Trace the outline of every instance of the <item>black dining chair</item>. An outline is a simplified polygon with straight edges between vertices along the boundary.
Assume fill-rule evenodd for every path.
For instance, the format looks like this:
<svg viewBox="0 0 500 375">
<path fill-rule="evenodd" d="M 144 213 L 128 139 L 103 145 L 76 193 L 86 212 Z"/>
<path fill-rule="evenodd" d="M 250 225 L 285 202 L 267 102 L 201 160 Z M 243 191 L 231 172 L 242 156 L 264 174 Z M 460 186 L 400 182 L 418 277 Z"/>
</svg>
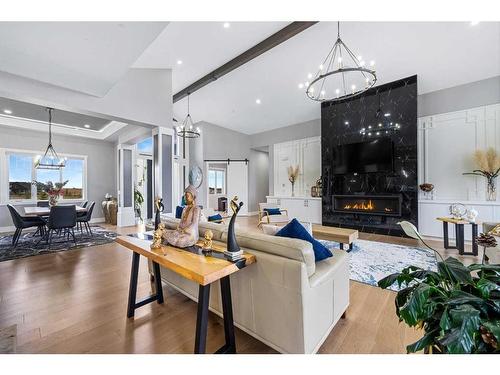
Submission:
<svg viewBox="0 0 500 375">
<path fill-rule="evenodd" d="M 43 239 L 49 244 L 49 250 L 52 242 L 52 237 L 54 233 L 66 235 L 69 240 L 69 235 L 71 235 L 75 244 L 76 244 L 76 238 L 74 234 L 74 228 L 76 225 L 77 214 L 76 213 L 76 205 L 60 205 L 56 206 L 51 206 L 50 212 L 47 223 L 47 230 L 44 236 L 39 242 Z"/>
<path fill-rule="evenodd" d="M 84 201 L 81 206 L 81 207 L 86 208 L 89 202 L 88 201 Z"/>
<path fill-rule="evenodd" d="M 49 207 L 49 202 L 47 201 L 37 201 L 37 207 Z"/>
<path fill-rule="evenodd" d="M 92 201 L 88 207 L 86 212 L 79 213 L 77 216 L 77 220 L 79 227 L 80 231 L 83 232 L 83 230 L 82 226 L 85 226 L 86 232 L 92 236 L 92 233 L 91 228 L 89 223 L 91 219 L 93 210 L 95 205 L 95 201 Z"/>
<path fill-rule="evenodd" d="M 34 234 L 40 233 L 43 237 L 45 230 L 45 221 L 38 217 L 23 216 L 16 210 L 14 206 L 7 204 L 7 206 L 11 215 L 14 225 L 16 228 L 12 241 L 12 245 L 15 247 L 17 245 L 23 229 L 35 227 L 39 228 Z"/>
</svg>

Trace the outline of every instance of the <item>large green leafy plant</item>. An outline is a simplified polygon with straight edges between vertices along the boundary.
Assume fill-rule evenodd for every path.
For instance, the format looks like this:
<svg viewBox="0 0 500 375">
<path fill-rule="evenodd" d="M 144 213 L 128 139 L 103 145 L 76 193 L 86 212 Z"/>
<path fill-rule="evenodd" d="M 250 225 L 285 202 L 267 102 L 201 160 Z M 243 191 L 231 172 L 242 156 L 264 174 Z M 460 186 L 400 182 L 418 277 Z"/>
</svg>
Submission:
<svg viewBox="0 0 500 375">
<path fill-rule="evenodd" d="M 401 226 L 409 236 L 419 239 L 441 259 L 437 265 L 437 271 L 431 271 L 412 266 L 405 268 L 401 272 L 389 275 L 378 282 L 379 286 L 384 289 L 396 283 L 402 288 L 397 294 L 395 301 L 397 317 L 411 327 L 423 328 L 424 334 L 421 339 L 407 347 L 408 353 L 424 350 L 429 353 L 500 353 L 500 265 L 474 264 L 466 267 L 457 259 L 450 257 L 444 260 L 439 253 L 427 245 L 413 225 L 408 222 L 401 222 Z"/>
</svg>

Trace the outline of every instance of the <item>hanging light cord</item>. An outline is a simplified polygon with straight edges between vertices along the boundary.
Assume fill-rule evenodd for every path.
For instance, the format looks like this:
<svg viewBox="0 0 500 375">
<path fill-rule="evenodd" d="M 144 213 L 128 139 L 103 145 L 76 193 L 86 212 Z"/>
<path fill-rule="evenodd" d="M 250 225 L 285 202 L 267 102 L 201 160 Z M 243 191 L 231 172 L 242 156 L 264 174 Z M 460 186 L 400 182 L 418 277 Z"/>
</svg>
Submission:
<svg viewBox="0 0 500 375">
<path fill-rule="evenodd" d="M 53 108 L 49 108 L 49 106 L 47 109 L 49 113 L 49 145 L 52 145 L 52 136 L 51 132 L 52 118 L 52 112 Z"/>
</svg>

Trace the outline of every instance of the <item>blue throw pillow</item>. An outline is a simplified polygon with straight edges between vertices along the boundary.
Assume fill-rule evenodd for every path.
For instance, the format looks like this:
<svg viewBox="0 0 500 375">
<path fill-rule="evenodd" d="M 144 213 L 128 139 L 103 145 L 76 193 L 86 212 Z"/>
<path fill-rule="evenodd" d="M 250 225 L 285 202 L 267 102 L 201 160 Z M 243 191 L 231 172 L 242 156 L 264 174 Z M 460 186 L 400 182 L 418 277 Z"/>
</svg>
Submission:
<svg viewBox="0 0 500 375">
<path fill-rule="evenodd" d="M 313 238 L 299 221 L 295 218 L 285 226 L 276 233 L 276 236 L 292 238 L 304 240 L 312 244 L 316 262 L 320 261 L 329 257 L 331 257 L 334 255 L 325 246 L 318 241 Z"/>
<path fill-rule="evenodd" d="M 281 212 L 279 208 L 264 208 L 265 213 L 266 212 L 270 215 L 281 215 Z"/>
<path fill-rule="evenodd" d="M 222 216 L 220 214 L 216 214 L 216 215 L 209 216 L 208 219 L 209 222 L 214 221 L 220 221 L 222 220 Z"/>
<path fill-rule="evenodd" d="M 178 206 L 176 207 L 175 216 L 178 220 L 179 219 L 181 218 L 184 207 L 180 206 Z"/>
</svg>

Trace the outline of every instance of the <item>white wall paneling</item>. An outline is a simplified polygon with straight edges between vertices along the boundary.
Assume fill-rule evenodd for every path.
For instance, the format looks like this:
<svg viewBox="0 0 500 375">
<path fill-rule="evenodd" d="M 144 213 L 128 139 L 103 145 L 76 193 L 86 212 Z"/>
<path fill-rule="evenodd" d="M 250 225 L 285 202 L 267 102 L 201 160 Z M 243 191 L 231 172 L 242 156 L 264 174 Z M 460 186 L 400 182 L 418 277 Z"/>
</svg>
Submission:
<svg viewBox="0 0 500 375">
<path fill-rule="evenodd" d="M 289 218 L 296 218 L 300 221 L 321 224 L 322 222 L 321 198 L 303 197 L 277 196 L 267 196 L 267 203 L 273 203 L 283 209 L 287 209 L 288 211 Z"/>
<path fill-rule="evenodd" d="M 309 196 L 311 187 L 315 184 L 316 180 L 321 176 L 321 141 L 320 137 L 312 137 L 293 141 L 274 144 L 274 195 L 291 196 L 291 184 L 288 179 L 288 175 L 287 170 L 289 166 L 299 165 L 300 174 L 295 184 L 295 195 L 300 196 Z"/>
</svg>

